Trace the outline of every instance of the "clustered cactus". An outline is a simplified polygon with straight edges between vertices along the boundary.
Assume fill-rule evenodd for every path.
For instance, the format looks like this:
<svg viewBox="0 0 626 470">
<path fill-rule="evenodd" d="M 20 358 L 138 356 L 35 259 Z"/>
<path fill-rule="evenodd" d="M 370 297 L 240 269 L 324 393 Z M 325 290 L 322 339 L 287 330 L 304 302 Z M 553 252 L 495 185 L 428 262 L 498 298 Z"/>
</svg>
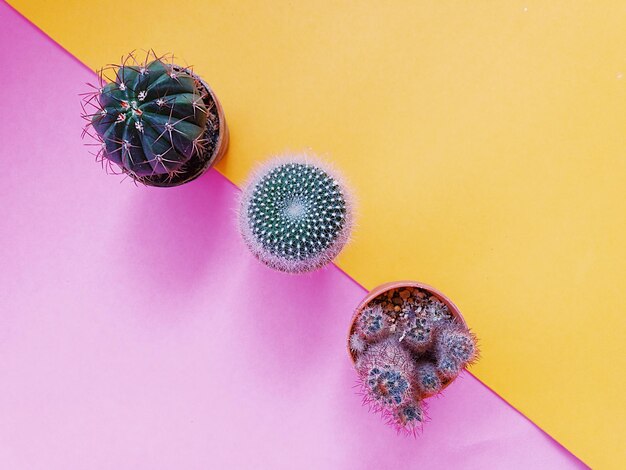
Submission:
<svg viewBox="0 0 626 470">
<path fill-rule="evenodd" d="M 349 348 L 359 376 L 359 385 L 365 403 L 385 417 L 396 429 L 415 434 L 420 429 L 425 417 L 424 399 L 439 393 L 467 366 L 476 360 L 478 353 L 475 338 L 462 321 L 453 315 L 445 302 L 426 289 L 415 287 L 391 288 L 368 303 L 357 315 L 352 325 L 349 338 Z"/>
<path fill-rule="evenodd" d="M 220 131 L 219 105 L 206 84 L 188 68 L 182 68 L 150 51 L 143 61 L 138 61 L 132 53 L 118 65 L 109 66 L 99 71 L 99 81 L 93 92 L 83 95 L 83 117 L 88 121 L 84 133 L 96 139 L 96 158 L 114 173 L 125 173 L 141 183 L 163 186 L 180 184 L 200 175 L 212 162 L 218 143 Z"/>
<path fill-rule="evenodd" d="M 239 219 L 242 236 L 254 255 L 265 264 L 282 272 L 297 273 L 311 271 L 326 264 L 336 257 L 345 244 L 351 231 L 352 217 L 350 200 L 346 189 L 334 173 L 307 155 L 295 155 L 271 161 L 263 166 L 245 187 L 241 198 Z"/>
</svg>

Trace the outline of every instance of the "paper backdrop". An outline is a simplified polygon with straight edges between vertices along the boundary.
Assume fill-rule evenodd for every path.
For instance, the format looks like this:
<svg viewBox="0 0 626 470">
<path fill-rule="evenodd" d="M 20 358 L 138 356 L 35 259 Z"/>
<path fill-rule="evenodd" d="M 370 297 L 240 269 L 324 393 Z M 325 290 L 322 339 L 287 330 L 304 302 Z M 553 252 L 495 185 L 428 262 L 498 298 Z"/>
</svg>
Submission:
<svg viewBox="0 0 626 470">
<path fill-rule="evenodd" d="M 308 147 L 328 156 L 351 180 L 360 202 L 359 228 L 338 265 L 368 288 L 385 281 L 410 277 L 439 287 L 457 303 L 480 338 L 484 357 L 474 370 L 481 379 L 591 466 L 606 468 L 623 459 L 624 385 L 624 282 L 626 261 L 625 133 L 626 61 L 624 55 L 626 10 L 620 2 L 493 2 L 407 1 L 394 4 L 350 1 L 264 2 L 154 1 L 147 5 L 117 1 L 97 2 L 62 1 L 40 2 L 15 0 L 10 2 L 90 68 L 99 67 L 138 47 L 173 52 L 208 80 L 224 104 L 232 135 L 231 153 L 218 170 L 238 184 L 258 160 L 286 150 Z"/>
</svg>

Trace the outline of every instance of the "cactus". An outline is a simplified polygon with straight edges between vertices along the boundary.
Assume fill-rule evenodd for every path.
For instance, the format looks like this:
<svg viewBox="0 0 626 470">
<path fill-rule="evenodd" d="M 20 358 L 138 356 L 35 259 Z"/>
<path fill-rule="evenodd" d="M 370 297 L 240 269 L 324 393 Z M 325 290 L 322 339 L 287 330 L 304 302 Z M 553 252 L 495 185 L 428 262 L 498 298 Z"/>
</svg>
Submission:
<svg viewBox="0 0 626 470">
<path fill-rule="evenodd" d="M 414 435 L 425 420 L 425 399 L 441 392 L 464 368 L 475 360 L 478 354 L 475 337 L 465 326 L 452 315 L 447 304 L 436 296 L 420 288 L 400 288 L 382 293 L 360 310 L 353 320 L 349 338 L 350 351 L 358 373 L 360 390 L 366 404 L 379 413 L 397 429 Z"/>
<path fill-rule="evenodd" d="M 367 389 L 369 397 L 380 406 L 394 407 L 405 403 L 412 393 L 412 382 L 411 378 L 414 374 L 414 369 L 409 354 L 394 341 L 383 341 L 372 346 L 362 357 L 361 361 L 357 364 L 357 368 L 361 370 L 364 378 L 364 383 Z"/>
<path fill-rule="evenodd" d="M 366 341 L 358 333 L 354 333 L 350 336 L 349 345 L 350 350 L 356 354 L 364 352 L 367 347 Z"/>
<path fill-rule="evenodd" d="M 367 382 L 372 396 L 383 405 L 398 405 L 405 401 L 410 382 L 410 378 L 404 375 L 400 370 L 393 368 L 389 364 L 384 366 L 371 368 L 368 372 Z"/>
<path fill-rule="evenodd" d="M 212 162 L 219 141 L 220 127 L 218 105 L 206 84 L 188 68 L 182 68 L 152 53 L 148 53 L 144 61 L 138 61 L 132 53 L 120 65 L 103 68 L 99 74 L 99 83 L 94 92 L 86 94 L 83 100 L 83 117 L 88 121 L 83 135 L 89 135 L 97 140 L 98 150 L 95 157 L 114 173 L 123 173 L 142 183 L 163 186 L 169 186 L 183 183 L 201 174 Z"/>
<path fill-rule="evenodd" d="M 437 372 L 435 365 L 425 361 L 418 364 L 416 368 L 416 382 L 422 398 L 425 398 L 436 394 L 441 390 L 442 384 L 441 380 Z"/>
<path fill-rule="evenodd" d="M 403 431 L 414 434 L 418 431 L 425 418 L 423 410 L 419 402 L 415 401 L 397 408 L 389 417 L 389 424 L 395 427 L 399 431 Z"/>
<path fill-rule="evenodd" d="M 405 326 L 403 331 L 399 338 L 399 341 L 404 343 L 410 350 L 416 353 L 421 353 L 427 350 L 432 343 L 433 337 L 433 325 L 427 320 L 423 318 L 416 318 Z"/>
<path fill-rule="evenodd" d="M 457 364 L 462 367 L 474 362 L 477 357 L 477 351 L 475 339 L 469 331 L 456 325 L 451 326 L 443 329 L 438 335 L 436 349 L 437 357 L 442 361 L 446 360 Z"/>
<path fill-rule="evenodd" d="M 438 356 L 436 364 L 437 372 L 442 379 L 442 380 L 447 381 L 453 380 L 459 374 L 462 367 L 461 364 L 455 361 L 447 356 Z"/>
<path fill-rule="evenodd" d="M 390 325 L 388 317 L 380 306 L 373 306 L 364 309 L 357 322 L 357 331 L 363 338 L 369 341 L 375 341 L 383 339 L 390 334 Z"/>
<path fill-rule="evenodd" d="M 399 430 L 414 432 L 423 421 L 422 405 L 415 397 L 417 392 L 415 379 L 417 372 L 410 354 L 395 340 L 390 338 L 370 345 L 366 352 L 359 357 L 356 366 L 359 372 L 361 393 L 364 397 L 364 403 L 383 415 L 389 423 L 395 426 Z"/>
<path fill-rule="evenodd" d="M 448 308 L 445 304 L 435 297 L 431 296 L 428 300 L 426 304 L 423 308 L 426 315 L 432 326 L 436 327 L 440 325 L 444 325 L 450 322 L 452 318 Z"/>
<path fill-rule="evenodd" d="M 268 266 L 283 272 L 296 273 L 311 271 L 321 267 L 333 260 L 343 247 L 348 239 L 352 223 L 351 203 L 346 189 L 332 171 L 315 162 L 307 155 L 297 155 L 279 159 L 266 163 L 248 183 L 242 193 L 239 217 L 241 233 L 250 250 L 257 258 Z"/>
</svg>

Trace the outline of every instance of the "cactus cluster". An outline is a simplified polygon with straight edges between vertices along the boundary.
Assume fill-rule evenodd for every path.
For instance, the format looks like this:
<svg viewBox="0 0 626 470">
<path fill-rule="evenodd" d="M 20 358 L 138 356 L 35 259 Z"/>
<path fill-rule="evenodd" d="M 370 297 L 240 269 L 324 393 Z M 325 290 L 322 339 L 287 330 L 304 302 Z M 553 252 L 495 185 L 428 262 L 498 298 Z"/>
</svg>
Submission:
<svg viewBox="0 0 626 470">
<path fill-rule="evenodd" d="M 367 405 L 384 416 L 397 429 L 413 434 L 420 429 L 425 417 L 424 399 L 440 393 L 468 365 L 476 360 L 478 353 L 475 337 L 461 321 L 453 315 L 444 301 L 428 290 L 416 287 L 404 287 L 388 290 L 369 302 L 356 316 L 352 325 L 349 338 L 349 348 L 358 373 L 360 390 Z"/>
<path fill-rule="evenodd" d="M 99 83 L 93 87 L 94 91 L 83 95 L 83 117 L 88 121 L 83 134 L 95 138 L 97 160 L 114 173 L 125 173 L 141 183 L 166 186 L 185 182 L 201 174 L 211 162 L 219 137 L 219 120 L 216 103 L 205 83 L 188 68 L 181 67 L 151 52 L 145 55 L 145 60 L 138 60 L 132 53 L 122 60 L 122 64 L 105 67 L 99 73 Z"/>
<path fill-rule="evenodd" d="M 261 167 L 243 190 L 240 205 L 239 222 L 242 235 L 246 243 L 257 258 L 270 267 L 284 272 L 297 273 L 312 271 L 332 261 L 345 245 L 351 231 L 352 217 L 350 199 L 346 189 L 332 171 L 305 154 L 286 157 L 273 160 Z"/>
</svg>

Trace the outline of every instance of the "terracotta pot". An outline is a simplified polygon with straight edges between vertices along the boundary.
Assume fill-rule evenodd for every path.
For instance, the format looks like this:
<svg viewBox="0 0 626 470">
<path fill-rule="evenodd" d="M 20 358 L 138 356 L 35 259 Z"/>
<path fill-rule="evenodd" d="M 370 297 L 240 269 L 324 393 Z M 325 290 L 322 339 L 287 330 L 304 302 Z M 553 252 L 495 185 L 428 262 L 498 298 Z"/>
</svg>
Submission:
<svg viewBox="0 0 626 470">
<path fill-rule="evenodd" d="M 185 172 L 172 178 L 160 176 L 139 178 L 138 181 L 147 185 L 159 187 L 170 187 L 177 186 L 192 181 L 200 176 L 219 161 L 226 154 L 229 143 L 229 131 L 221 104 L 214 93 L 206 82 L 200 77 L 189 69 L 174 65 L 174 69 L 178 71 L 183 71 L 198 80 L 207 93 L 207 97 L 204 102 L 210 107 L 214 102 L 218 123 L 218 135 L 216 144 L 211 153 L 206 153 L 192 158 L 188 164 L 190 168 Z M 208 127 L 211 123 L 207 120 L 207 129 L 204 134 L 210 133 Z"/>
<path fill-rule="evenodd" d="M 391 290 L 402 288 L 411 287 L 423 289 L 441 300 L 448 308 L 453 317 L 461 324 L 466 327 L 468 327 L 459 309 L 450 299 L 437 289 L 424 283 L 413 281 L 396 281 L 386 283 L 378 286 L 370 291 L 357 307 L 353 315 L 348 333 L 347 344 L 348 352 L 353 363 L 356 364 L 356 358 L 350 348 L 350 337 L 354 331 L 356 320 L 362 311 L 372 300 L 385 293 Z M 443 384 L 442 390 L 448 386 L 452 381 Z"/>
</svg>

